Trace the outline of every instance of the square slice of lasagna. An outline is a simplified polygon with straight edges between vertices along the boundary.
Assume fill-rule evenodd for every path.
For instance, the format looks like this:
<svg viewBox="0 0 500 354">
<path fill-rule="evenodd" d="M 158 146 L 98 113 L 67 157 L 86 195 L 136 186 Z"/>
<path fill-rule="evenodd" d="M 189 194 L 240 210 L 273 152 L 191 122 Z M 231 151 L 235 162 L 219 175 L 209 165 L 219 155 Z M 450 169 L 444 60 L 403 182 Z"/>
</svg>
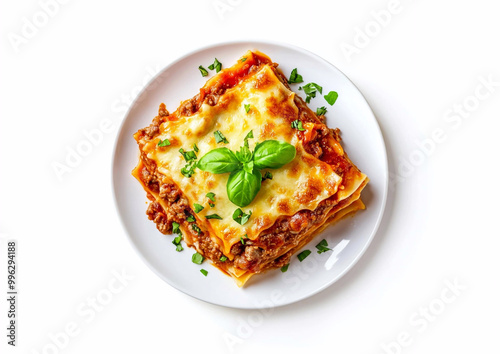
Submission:
<svg viewBox="0 0 500 354">
<path fill-rule="evenodd" d="M 138 131 L 134 136 L 139 146 L 140 158 L 133 174 L 143 186 L 150 201 L 147 214 L 156 224 L 159 231 L 165 234 L 181 233 L 184 241 L 219 269 L 233 278 L 240 287 L 253 275 L 288 264 L 292 255 L 306 244 L 325 227 L 348 213 L 364 208 L 359 195 L 369 180 L 350 160 L 340 144 L 339 130 L 326 127 L 324 116 L 317 116 L 298 95 L 291 91 L 286 78 L 268 56 L 256 51 L 249 51 L 232 67 L 222 70 L 207 81 L 196 96 L 181 103 L 178 109 L 170 114 L 163 103 L 150 126 Z M 238 217 L 237 206 L 228 197 L 227 188 L 229 173 L 214 174 L 197 168 L 198 161 L 209 152 L 222 147 L 238 152 L 244 144 L 252 149 L 258 143 L 268 140 L 282 141 L 295 146 L 295 158 L 282 167 L 260 171 L 263 178 L 258 192 L 252 201 L 241 210 L 243 214 Z M 249 131 L 254 138 L 249 139 Z"/>
</svg>

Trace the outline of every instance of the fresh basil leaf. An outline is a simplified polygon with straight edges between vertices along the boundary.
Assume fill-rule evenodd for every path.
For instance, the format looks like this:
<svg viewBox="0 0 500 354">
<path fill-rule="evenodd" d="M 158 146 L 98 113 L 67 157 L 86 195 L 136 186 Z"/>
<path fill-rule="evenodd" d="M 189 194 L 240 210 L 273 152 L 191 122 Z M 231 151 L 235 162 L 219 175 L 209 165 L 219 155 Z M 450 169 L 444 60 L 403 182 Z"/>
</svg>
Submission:
<svg viewBox="0 0 500 354">
<path fill-rule="evenodd" d="M 212 150 L 203 156 L 198 162 L 197 167 L 200 169 L 211 173 L 218 174 L 236 171 L 241 167 L 241 163 L 233 152 L 227 148 L 223 147 Z"/>
<path fill-rule="evenodd" d="M 246 113 L 249 113 L 250 109 L 250 104 L 244 104 L 244 106 Z"/>
<path fill-rule="evenodd" d="M 246 172 L 251 174 L 252 172 L 253 174 L 254 166 L 254 162 L 252 161 L 248 161 L 243 164 L 243 168 Z"/>
<path fill-rule="evenodd" d="M 296 150 L 294 146 L 288 143 L 283 141 L 273 140 L 267 140 L 260 143 L 255 147 L 254 154 L 254 164 L 257 169 L 264 169 L 268 168 L 273 169 L 279 168 L 290 162 L 295 158 L 296 154 Z"/>
<path fill-rule="evenodd" d="M 216 143 L 224 142 L 226 145 L 228 142 L 228 141 L 224 135 L 218 130 L 214 132 L 214 136 L 215 136 Z"/>
<path fill-rule="evenodd" d="M 228 258 L 225 256 L 221 256 L 220 259 L 221 262 L 225 262 Z"/>
<path fill-rule="evenodd" d="M 205 276 L 207 276 L 208 272 L 208 271 L 204 269 L 200 269 L 200 272 Z"/>
<path fill-rule="evenodd" d="M 176 222 L 172 222 L 172 232 L 173 234 L 177 234 L 181 235 L 181 234 L 180 227 L 179 229 L 180 224 Z"/>
<path fill-rule="evenodd" d="M 315 246 L 318 250 L 317 253 L 319 254 L 332 250 L 332 249 L 327 247 L 328 245 L 327 241 L 324 238 L 322 241 Z"/>
<path fill-rule="evenodd" d="M 208 76 L 208 72 L 204 67 L 200 65 L 199 68 L 200 71 L 203 77 L 204 77 Z"/>
<path fill-rule="evenodd" d="M 204 259 L 204 257 L 199 253 L 197 252 L 192 255 L 192 262 L 199 265 L 203 263 Z"/>
<path fill-rule="evenodd" d="M 206 194 L 206 197 L 210 199 L 213 202 L 215 202 L 215 193 L 211 192 L 210 192 Z"/>
<path fill-rule="evenodd" d="M 333 105 L 336 101 L 338 97 L 338 93 L 334 91 L 330 91 L 327 95 L 324 96 L 325 100 L 331 105 Z"/>
<path fill-rule="evenodd" d="M 283 273 L 287 271 L 289 266 L 289 264 L 287 264 L 281 267 L 281 272 L 283 272 Z"/>
<path fill-rule="evenodd" d="M 228 197 L 231 202 L 240 207 L 244 207 L 250 204 L 260 190 L 262 178 L 261 172 L 255 169 L 251 174 L 244 169 L 240 170 L 231 172 L 230 176 L 229 176 L 226 188 Z"/>
<path fill-rule="evenodd" d="M 222 220 L 222 216 L 221 218 L 218 214 L 212 214 L 210 215 L 206 215 L 205 218 L 208 219 L 215 219 Z"/>
<path fill-rule="evenodd" d="M 177 252 L 181 252 L 183 249 L 182 245 L 181 244 L 177 244 L 176 246 L 176 250 Z"/>
<path fill-rule="evenodd" d="M 194 208 L 195 213 L 198 213 L 204 209 L 205 208 L 201 205 L 200 204 L 194 203 L 194 206 L 195 210 Z"/>
<path fill-rule="evenodd" d="M 296 120 L 291 123 L 291 127 L 294 129 L 296 129 L 300 131 L 304 131 L 307 130 L 303 128 L 303 124 L 302 121 L 301 121 L 297 119 L 298 120 Z"/>
<path fill-rule="evenodd" d="M 252 129 L 245 137 L 244 140 L 252 139 L 254 138 L 253 131 Z"/>
<path fill-rule="evenodd" d="M 307 102 L 305 103 L 310 103 L 311 99 L 311 97 L 315 98 L 314 97 L 316 96 L 314 95 L 315 96 L 307 96 L 305 101 Z"/>
<path fill-rule="evenodd" d="M 267 171 L 266 171 L 263 177 L 263 180 L 268 179 L 272 180 L 273 178 L 273 176 L 271 172 Z"/>
<path fill-rule="evenodd" d="M 180 236 L 176 236 L 172 242 L 175 245 L 181 244 L 180 243 L 182 239 L 182 236 L 178 235 Z"/>
<path fill-rule="evenodd" d="M 170 139 L 164 139 L 163 141 L 160 139 L 157 145 L 160 147 L 163 147 L 171 145 L 170 141 L 168 140 Z"/>
<path fill-rule="evenodd" d="M 301 262 L 311 254 L 311 251 L 309 250 L 304 250 L 304 251 L 298 254 L 297 256 L 300 262 Z"/>
<path fill-rule="evenodd" d="M 289 78 L 288 81 L 289 84 L 296 83 L 302 83 L 303 81 L 303 80 L 302 76 L 297 73 L 297 68 L 294 68 L 291 73 Z"/>
<path fill-rule="evenodd" d="M 328 109 L 324 106 L 317 108 L 316 113 L 317 116 L 321 116 L 325 114 L 326 114 L 327 110 Z"/>
<path fill-rule="evenodd" d="M 233 213 L 233 217 L 232 215 L 233 220 L 240 224 L 240 225 L 244 225 L 249 219 L 252 214 L 252 213 L 251 209 L 248 214 L 243 212 L 240 208 L 237 208 Z M 241 242 L 244 243 L 244 242 L 245 241 Z"/>
<path fill-rule="evenodd" d="M 242 163 L 246 163 L 252 160 L 252 153 L 247 145 L 240 147 L 240 151 L 237 151 L 235 154 L 237 159 Z"/>
</svg>

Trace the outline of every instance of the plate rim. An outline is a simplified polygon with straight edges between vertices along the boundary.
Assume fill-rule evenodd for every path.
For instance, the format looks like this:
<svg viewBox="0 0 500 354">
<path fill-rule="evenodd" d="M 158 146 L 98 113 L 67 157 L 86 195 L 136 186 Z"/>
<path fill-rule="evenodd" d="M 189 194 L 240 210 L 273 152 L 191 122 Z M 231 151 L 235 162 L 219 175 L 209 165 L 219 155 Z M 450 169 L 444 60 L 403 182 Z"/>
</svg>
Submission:
<svg viewBox="0 0 500 354">
<path fill-rule="evenodd" d="M 352 80 L 333 64 L 328 61 L 319 55 L 311 51 L 287 42 L 256 40 L 234 40 L 232 41 L 224 41 L 215 43 L 194 49 L 189 51 L 167 64 L 146 83 L 131 103 L 127 110 L 123 115 L 116 134 L 112 150 L 110 167 L 111 171 L 110 178 L 114 206 L 122 228 L 126 235 L 129 243 L 142 260 L 147 266 L 151 270 L 162 280 L 175 289 L 191 297 L 203 302 L 227 308 L 231 308 L 247 310 L 252 310 L 282 307 L 307 299 L 321 292 L 338 281 L 355 266 L 365 253 L 378 231 L 386 210 L 386 205 L 388 194 L 389 180 L 388 159 L 386 143 L 379 123 L 371 106 L 363 93 Z M 175 285 L 157 269 L 152 264 L 139 250 L 124 221 L 124 217 L 120 211 L 117 198 L 117 185 L 115 181 L 115 171 L 118 159 L 117 159 L 119 142 L 122 140 L 122 131 L 132 110 L 145 91 L 165 72 L 175 65 L 196 54 L 205 51 L 221 47 L 227 47 L 246 44 L 251 45 L 267 45 L 291 49 L 316 58 L 335 70 L 352 84 L 356 91 L 360 94 L 374 121 L 377 133 L 382 143 L 383 151 L 382 155 L 383 159 L 383 165 L 381 169 L 384 175 L 383 190 L 380 209 L 376 217 L 376 221 L 369 236 L 366 241 L 363 247 L 343 270 L 339 274 L 312 291 L 301 297 L 270 306 L 244 305 L 238 306 L 225 304 L 221 302 L 210 301 L 187 292 Z"/>
</svg>

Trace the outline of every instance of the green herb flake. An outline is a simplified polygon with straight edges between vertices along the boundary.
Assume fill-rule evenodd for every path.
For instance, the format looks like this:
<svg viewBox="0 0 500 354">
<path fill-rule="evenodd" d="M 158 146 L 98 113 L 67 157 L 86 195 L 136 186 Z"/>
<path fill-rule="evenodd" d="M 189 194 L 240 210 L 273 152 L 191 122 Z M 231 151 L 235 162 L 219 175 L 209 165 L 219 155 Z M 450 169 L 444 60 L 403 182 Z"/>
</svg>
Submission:
<svg viewBox="0 0 500 354">
<path fill-rule="evenodd" d="M 194 209 L 195 213 L 198 213 L 204 209 L 205 208 L 201 205 L 196 203 L 194 203 Z"/>
<path fill-rule="evenodd" d="M 179 245 L 176 245 L 176 251 L 179 252 L 183 251 L 184 250 L 181 244 L 177 244 Z"/>
<path fill-rule="evenodd" d="M 225 256 L 221 256 L 220 259 L 221 262 L 225 262 L 228 258 Z"/>
<path fill-rule="evenodd" d="M 182 236 L 178 235 L 180 236 L 176 236 L 172 242 L 174 245 L 178 245 L 181 241 L 182 240 Z"/>
<path fill-rule="evenodd" d="M 311 254 L 311 251 L 309 250 L 305 250 L 303 251 L 297 255 L 298 258 L 300 262 L 301 262 Z"/>
<path fill-rule="evenodd" d="M 303 128 L 303 124 L 302 121 L 298 120 L 296 120 L 291 123 L 291 127 L 294 129 L 296 129 L 300 131 L 304 131 L 307 130 Z"/>
<path fill-rule="evenodd" d="M 338 93 L 334 91 L 330 91 L 327 95 L 324 96 L 325 100 L 331 105 L 335 104 L 336 101 L 338 97 Z"/>
<path fill-rule="evenodd" d="M 195 222 L 196 220 L 194 216 L 190 214 L 188 215 L 186 220 L 189 222 Z"/>
<path fill-rule="evenodd" d="M 205 258 L 200 254 L 197 252 L 192 255 L 192 261 L 193 263 L 201 265 L 203 262 Z"/>
<path fill-rule="evenodd" d="M 327 247 L 328 245 L 327 241 L 324 238 L 322 241 L 318 243 L 315 247 L 316 247 L 318 251 L 316 252 L 319 254 L 332 250 L 332 249 Z"/>
<path fill-rule="evenodd" d="M 194 152 L 197 152 L 195 153 L 199 152 L 199 148 L 197 146 L 195 142 L 193 145 L 193 148 Z"/>
<path fill-rule="evenodd" d="M 289 84 L 296 83 L 302 83 L 303 81 L 303 80 L 302 76 L 297 73 L 297 68 L 294 68 L 291 73 L 289 78 L 288 81 Z"/>
<path fill-rule="evenodd" d="M 190 162 L 192 160 L 197 159 L 197 157 L 194 151 L 186 151 L 182 148 L 178 150 L 184 158 L 186 162 Z"/>
<path fill-rule="evenodd" d="M 281 267 L 281 272 L 283 272 L 283 273 L 287 271 L 289 266 L 289 264 L 287 264 Z"/>
<path fill-rule="evenodd" d="M 317 116 L 321 116 L 326 114 L 327 110 L 328 109 L 324 106 L 317 108 L 316 113 Z"/>
<path fill-rule="evenodd" d="M 318 93 L 322 94 L 322 88 L 323 87 L 315 83 L 311 82 L 303 86 L 303 88 L 304 92 L 308 95 L 315 95 L 311 97 L 315 97 L 316 92 L 320 92 Z"/>
<path fill-rule="evenodd" d="M 245 62 L 247 59 L 247 57 L 243 57 L 245 58 L 241 58 L 240 61 L 241 62 Z"/>
<path fill-rule="evenodd" d="M 244 244 L 245 246 L 245 241 L 242 236 L 240 236 L 240 240 L 243 246 Z"/>
<path fill-rule="evenodd" d="M 271 172 L 267 171 L 266 172 L 263 177 L 262 179 L 264 179 L 262 180 L 268 179 L 272 180 L 273 178 L 273 176 Z"/>
<path fill-rule="evenodd" d="M 203 269 L 201 269 L 200 272 L 205 276 L 207 276 L 208 272 L 207 270 Z"/>
<path fill-rule="evenodd" d="M 180 224 L 176 222 L 172 222 L 172 232 L 173 234 L 177 234 L 181 235 L 181 234 L 180 227 L 179 229 Z"/>
<path fill-rule="evenodd" d="M 199 69 L 200 71 L 202 76 L 204 77 L 208 76 L 208 71 L 201 65 L 200 64 Z"/>
<path fill-rule="evenodd" d="M 206 215 L 205 218 L 208 219 L 215 219 L 222 220 L 222 216 L 221 218 L 218 214 L 212 214 L 210 215 Z"/>
<path fill-rule="evenodd" d="M 225 142 L 223 143 L 228 144 L 228 141 L 224 135 L 218 130 L 214 132 L 214 136 L 215 136 L 216 143 Z"/>
<path fill-rule="evenodd" d="M 163 147 L 171 145 L 170 141 L 168 140 L 170 139 L 166 139 L 162 140 L 160 139 L 157 145 L 160 147 Z"/>
<path fill-rule="evenodd" d="M 211 70 L 213 70 L 215 69 L 217 74 L 221 69 L 222 68 L 222 64 L 217 60 L 219 59 L 215 58 L 214 63 L 207 67 Z"/>
<path fill-rule="evenodd" d="M 211 202 L 207 203 L 209 204 L 209 206 L 213 208 L 214 206 L 215 208 L 215 204 Z"/>
<path fill-rule="evenodd" d="M 247 214 L 243 212 L 241 208 L 239 208 L 235 210 L 232 216 L 233 220 L 240 224 L 240 225 L 244 225 L 249 219 L 252 214 L 252 211 L 248 211 L 250 212 Z"/>
<path fill-rule="evenodd" d="M 244 106 L 246 113 L 249 113 L 250 109 L 250 104 L 244 104 Z"/>
<path fill-rule="evenodd" d="M 191 228 L 200 235 L 201 233 L 201 229 L 195 224 L 191 224 Z"/>
<path fill-rule="evenodd" d="M 192 160 L 184 166 L 181 170 L 181 174 L 188 178 L 189 178 L 195 173 L 195 169 L 197 165 L 196 161 Z"/>
<path fill-rule="evenodd" d="M 252 129 L 245 137 L 244 140 L 252 139 L 254 138 L 253 131 Z"/>
<path fill-rule="evenodd" d="M 213 202 L 215 202 L 215 193 L 211 192 L 210 192 L 206 194 L 206 197 L 210 199 Z"/>
</svg>

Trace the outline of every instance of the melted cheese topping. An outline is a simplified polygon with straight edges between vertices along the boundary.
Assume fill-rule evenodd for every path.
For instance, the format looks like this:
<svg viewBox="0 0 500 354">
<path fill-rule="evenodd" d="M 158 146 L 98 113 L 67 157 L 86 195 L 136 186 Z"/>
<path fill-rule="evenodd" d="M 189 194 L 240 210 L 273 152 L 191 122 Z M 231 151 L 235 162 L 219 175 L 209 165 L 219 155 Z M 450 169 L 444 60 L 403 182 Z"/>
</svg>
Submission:
<svg viewBox="0 0 500 354">
<path fill-rule="evenodd" d="M 204 206 L 203 210 L 196 214 L 197 224 L 203 231 L 208 231 L 214 241 L 220 245 L 228 257 L 232 257 L 229 251 L 232 245 L 238 242 L 245 236 L 251 239 L 257 238 L 262 231 L 272 226 L 280 215 L 292 215 L 303 209 L 314 210 L 321 201 L 335 194 L 342 180 L 333 170 L 331 166 L 319 160 L 305 151 L 301 141 L 297 136 L 297 130 L 292 128 L 290 122 L 297 117 L 298 109 L 294 103 L 294 93 L 285 87 L 267 64 L 260 67 L 258 71 L 224 93 L 215 106 L 205 104 L 192 116 L 179 116 L 162 124 L 160 128 L 160 134 L 152 141 L 145 144 L 143 148 L 149 158 L 156 162 L 158 171 L 164 175 L 181 189 L 194 211 L 194 203 Z M 197 169 L 190 179 L 182 175 L 180 170 L 187 164 L 178 150 L 192 151 L 195 143 L 199 149 L 198 160 L 208 152 L 219 147 L 226 147 L 236 152 L 244 143 L 244 138 L 252 129 L 254 138 L 249 140 L 251 151 L 256 143 L 269 139 L 285 141 L 295 146 L 297 154 L 293 161 L 281 168 L 272 170 L 273 180 L 263 180 L 261 189 L 251 204 L 242 209 L 246 213 L 253 211 L 248 223 L 241 225 L 232 219 L 233 212 L 238 208 L 227 197 L 226 186 L 229 174 L 214 174 Z M 218 129 L 230 143 L 216 143 L 214 133 Z M 209 207 L 209 200 L 205 195 L 210 192 L 216 193 L 215 207 Z M 157 147 L 159 139 L 169 139 L 172 145 L 165 147 Z M 204 216 L 217 213 L 223 220 L 212 219 L 208 220 Z M 250 112 L 246 112 L 244 104 L 250 104 Z"/>
</svg>

